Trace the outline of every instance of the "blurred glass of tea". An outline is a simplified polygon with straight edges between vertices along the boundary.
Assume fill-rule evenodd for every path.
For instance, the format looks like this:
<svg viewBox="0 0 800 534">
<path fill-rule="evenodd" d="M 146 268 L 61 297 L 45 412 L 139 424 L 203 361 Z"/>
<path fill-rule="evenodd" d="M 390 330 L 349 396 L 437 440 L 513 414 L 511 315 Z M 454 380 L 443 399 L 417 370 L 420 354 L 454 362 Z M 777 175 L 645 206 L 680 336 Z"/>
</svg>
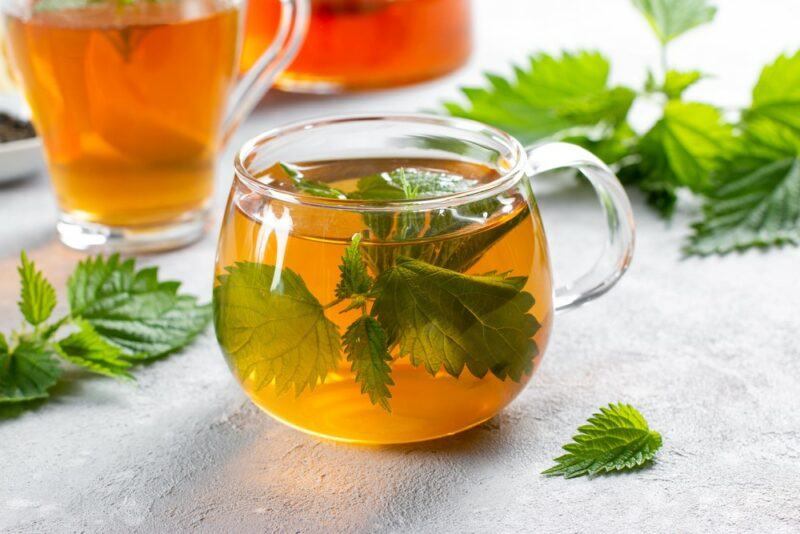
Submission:
<svg viewBox="0 0 800 534">
<path fill-rule="evenodd" d="M 472 42 L 470 0 L 312 0 L 311 15 L 306 39 L 298 55 L 288 69 L 277 80 L 278 88 L 289 91 L 316 93 L 334 93 L 343 91 L 376 89 L 413 83 L 441 76 L 461 66 L 469 58 Z M 247 69 L 271 43 L 280 19 L 280 0 L 251 0 L 247 11 L 244 49 L 242 59 L 242 69 Z"/>
</svg>

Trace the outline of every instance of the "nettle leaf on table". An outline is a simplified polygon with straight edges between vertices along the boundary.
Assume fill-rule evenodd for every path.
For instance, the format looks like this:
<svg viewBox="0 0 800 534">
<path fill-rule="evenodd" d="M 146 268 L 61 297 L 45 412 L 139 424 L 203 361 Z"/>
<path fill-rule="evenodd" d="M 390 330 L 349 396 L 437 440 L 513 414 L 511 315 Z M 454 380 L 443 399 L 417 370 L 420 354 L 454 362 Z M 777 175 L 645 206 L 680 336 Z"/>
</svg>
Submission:
<svg viewBox="0 0 800 534">
<path fill-rule="evenodd" d="M 134 379 L 128 370 L 132 364 L 124 358 L 122 349 L 105 341 L 95 330 L 88 321 L 79 319 L 73 322 L 78 330 L 54 344 L 54 349 L 60 356 L 74 364 L 85 368 L 96 373 L 116 378 Z"/>
<path fill-rule="evenodd" d="M 21 312 L 26 321 L 32 325 L 37 326 L 49 319 L 56 304 L 56 291 L 50 283 L 28 258 L 24 250 L 21 254 L 21 264 L 18 268 L 21 281 L 21 297 L 18 304 Z"/>
<path fill-rule="evenodd" d="M 72 315 L 84 319 L 106 341 L 121 348 L 126 358 L 147 359 L 159 357 L 174 351 L 186 345 L 204 329 L 210 318 L 211 310 L 210 305 L 199 305 L 195 297 L 177 293 L 181 283 L 174 281 L 159 281 L 156 267 L 135 270 L 133 259 L 122 261 L 117 254 L 106 259 L 100 256 L 82 261 L 68 281 L 68 298 Z"/>
<path fill-rule="evenodd" d="M 0 333 L 0 403 L 12 403 L 29 401 L 48 397 L 48 390 L 57 383 L 62 372 L 54 353 L 46 345 L 42 340 L 34 336 L 21 336 L 15 348 L 11 349 L 4 336 Z"/>
<path fill-rule="evenodd" d="M 800 49 L 792 56 L 782 55 L 772 64 L 763 69 L 758 82 L 753 91 L 751 107 L 744 112 L 745 121 L 750 122 L 761 119 L 767 119 L 791 129 L 796 135 L 800 136 Z"/>
<path fill-rule="evenodd" d="M 632 0 L 633 4 L 645 17 L 661 43 L 665 45 L 674 39 L 694 28 L 712 21 L 716 14 L 717 9 L 707 0 Z"/>
<path fill-rule="evenodd" d="M 800 144 L 800 88 L 800 50 L 792 56 L 781 56 L 777 61 L 763 69 L 758 84 L 754 87 L 752 106 L 743 112 L 743 133 L 715 177 L 715 188 L 707 194 L 702 220 L 693 226 L 694 231 L 685 248 L 685 252 L 698 255 L 719 254 L 755 247 L 789 244 L 800 244 Z"/>
<path fill-rule="evenodd" d="M 673 211 L 676 198 L 676 190 L 680 187 L 685 187 L 696 193 L 704 193 L 711 185 L 711 176 L 721 165 L 723 156 L 734 144 L 733 127 L 726 123 L 717 109 L 707 104 L 689 103 L 673 100 L 666 104 L 663 116 L 638 143 L 637 151 L 641 160 L 634 177 L 622 175 L 627 182 L 637 182 L 648 195 L 649 202 L 667 216 Z"/>
<path fill-rule="evenodd" d="M 568 453 L 555 459 L 556 465 L 544 471 L 542 474 L 572 478 L 588 475 L 592 476 L 605 473 L 635 468 L 650 463 L 662 445 L 662 439 L 659 433 L 649 429 L 648 423 L 638 411 L 630 405 L 619 403 L 603 407 L 588 420 L 588 424 L 578 428 L 578 434 L 573 437 L 573 442 L 562 447 Z"/>
<path fill-rule="evenodd" d="M 69 314 L 56 320 L 49 319 L 56 304 L 55 290 L 23 251 L 19 269 L 22 290 L 19 305 L 26 322 L 19 331 L 12 333 L 10 341 L 0 333 L 0 403 L 19 403 L 46 398 L 50 389 L 57 383 L 62 373 L 59 358 L 95 373 L 125 379 L 133 379 L 129 371 L 135 359 L 146 359 L 182 348 L 205 327 L 210 317 L 210 306 L 198 306 L 194 297 L 177 294 L 179 282 L 159 282 L 155 268 L 136 271 L 133 260 L 121 261 L 116 254 L 106 259 L 101 256 L 89 258 L 79 264 L 68 281 Z M 58 335 L 65 329 L 72 330 L 64 337 Z M 18 404 L 23 409 L 28 405 Z"/>
<path fill-rule="evenodd" d="M 381 274 L 376 283 L 377 296 L 372 312 L 388 334 L 390 344 L 399 342 L 401 355 L 410 355 L 413 365 L 422 365 L 433 375 L 443 368 L 454 377 L 458 377 L 466 366 L 473 375 L 480 378 L 489 372 L 502 379 L 509 377 L 516 381 L 532 371 L 534 357 L 539 353 L 532 338 L 541 326 L 529 312 L 535 302 L 533 296 L 522 290 L 526 278 L 493 273 L 477 276 L 464 274 L 434 266 L 418 260 L 400 257 L 394 266 Z"/>
<path fill-rule="evenodd" d="M 218 277 L 219 284 L 215 289 L 215 317 L 220 344 L 227 353 L 236 358 L 239 378 L 245 381 L 257 376 L 256 389 L 266 386 L 274 380 L 276 389 L 280 394 L 293 387 L 297 396 L 307 388 L 312 389 L 336 367 L 341 345 L 337 325 L 325 317 L 323 306 L 309 290 L 300 276 L 290 269 L 283 269 L 276 287 L 272 287 L 276 271 L 274 266 L 254 263 L 237 263 L 226 268 L 227 273 Z"/>
<path fill-rule="evenodd" d="M 483 88 L 467 88 L 461 89 L 468 101 L 467 105 L 451 102 L 444 103 L 445 109 L 453 116 L 468 118 L 494 125 L 512 134 L 525 144 L 552 137 L 572 128 L 581 127 L 596 127 L 600 124 L 612 128 L 624 121 L 635 97 L 635 92 L 629 88 L 609 85 L 610 63 L 598 52 L 582 51 L 575 53 L 565 53 L 559 57 L 546 54 L 533 55 L 525 67 L 516 67 L 514 79 L 510 80 L 494 74 L 486 74 L 489 85 Z"/>
<path fill-rule="evenodd" d="M 729 158 L 719 174 L 721 185 L 708 194 L 701 221 L 693 226 L 694 231 L 684 251 L 696 255 L 721 254 L 753 247 L 788 244 L 800 244 L 800 138 L 787 128 L 770 121 L 752 122 L 739 144 L 739 148 Z"/>
</svg>

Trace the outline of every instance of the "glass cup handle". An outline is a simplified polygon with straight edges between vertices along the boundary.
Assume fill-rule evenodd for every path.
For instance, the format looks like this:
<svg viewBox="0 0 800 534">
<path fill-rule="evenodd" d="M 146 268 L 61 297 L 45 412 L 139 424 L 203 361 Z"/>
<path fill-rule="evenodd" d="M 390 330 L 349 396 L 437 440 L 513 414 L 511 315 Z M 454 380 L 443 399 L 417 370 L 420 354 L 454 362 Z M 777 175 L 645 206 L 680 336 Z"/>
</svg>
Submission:
<svg viewBox="0 0 800 534">
<path fill-rule="evenodd" d="M 628 197 L 616 176 L 605 164 L 591 153 L 576 145 L 558 142 L 545 144 L 528 149 L 529 163 L 534 175 L 553 170 L 567 168 L 575 168 L 590 181 L 595 190 L 605 215 L 608 231 L 606 240 L 600 256 L 589 271 L 576 279 L 556 289 L 554 301 L 555 312 L 560 313 L 577 307 L 603 294 L 616 284 L 630 264 L 634 250 L 635 228 L 632 209 Z"/>
<path fill-rule="evenodd" d="M 223 142 L 226 143 L 242 121 L 246 118 L 268 90 L 276 78 L 296 56 L 304 39 L 308 25 L 310 8 L 309 0 L 280 0 L 281 8 L 281 16 L 278 30 L 272 43 L 246 73 L 239 80 L 231 96 L 223 125 Z"/>
</svg>

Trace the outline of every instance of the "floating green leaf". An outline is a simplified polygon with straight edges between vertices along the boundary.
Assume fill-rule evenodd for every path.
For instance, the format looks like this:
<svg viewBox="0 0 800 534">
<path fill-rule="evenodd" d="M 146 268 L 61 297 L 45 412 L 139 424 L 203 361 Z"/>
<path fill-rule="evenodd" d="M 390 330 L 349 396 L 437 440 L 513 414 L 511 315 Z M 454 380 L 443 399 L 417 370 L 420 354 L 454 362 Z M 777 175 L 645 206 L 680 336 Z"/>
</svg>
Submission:
<svg viewBox="0 0 800 534">
<path fill-rule="evenodd" d="M 313 196 L 336 199 L 345 199 L 346 195 L 341 191 L 322 182 L 307 179 L 297 166 L 288 163 L 280 162 L 279 166 L 293 182 L 295 188 L 299 191 Z"/>
<path fill-rule="evenodd" d="M 281 393 L 293 387 L 297 396 L 307 388 L 312 389 L 331 371 L 335 369 L 340 353 L 340 340 L 336 325 L 325 317 L 323 307 L 308 289 L 300 276 L 288 268 L 277 274 L 274 266 L 254 263 L 237 263 L 228 267 L 226 273 L 218 277 L 219 284 L 214 291 L 216 330 L 220 344 L 228 355 L 235 360 L 240 380 L 255 380 L 255 389 L 267 386 L 274 381 L 276 390 Z"/>
<path fill-rule="evenodd" d="M 390 411 L 389 399 L 392 397 L 388 387 L 395 384 L 391 378 L 391 368 L 388 363 L 393 359 L 388 351 L 388 342 L 386 333 L 378 322 L 372 317 L 364 315 L 350 325 L 343 337 L 343 341 L 348 361 L 351 362 L 356 382 L 361 383 L 361 392 L 368 394 L 372 404 L 380 404 L 385 410 Z"/>
<path fill-rule="evenodd" d="M 381 274 L 376 283 L 377 296 L 372 311 L 388 334 L 390 343 L 400 342 L 400 355 L 409 355 L 413 364 L 422 365 L 433 375 L 443 368 L 457 378 L 466 366 L 475 377 L 483 377 L 489 370 L 500 379 L 508 377 L 516 381 L 532 371 L 534 358 L 539 352 L 532 338 L 541 326 L 529 312 L 535 299 L 522 289 L 527 279 L 492 273 L 480 276 L 468 275 L 434 266 L 418 260 L 400 257 L 394 266 Z"/>
<path fill-rule="evenodd" d="M 357 296 L 364 296 L 371 288 L 373 280 L 367 271 L 367 267 L 363 260 L 359 246 L 361 241 L 360 233 L 353 236 L 351 243 L 345 250 L 340 267 L 340 280 L 337 285 L 335 292 L 338 299 L 348 299 Z"/>
</svg>

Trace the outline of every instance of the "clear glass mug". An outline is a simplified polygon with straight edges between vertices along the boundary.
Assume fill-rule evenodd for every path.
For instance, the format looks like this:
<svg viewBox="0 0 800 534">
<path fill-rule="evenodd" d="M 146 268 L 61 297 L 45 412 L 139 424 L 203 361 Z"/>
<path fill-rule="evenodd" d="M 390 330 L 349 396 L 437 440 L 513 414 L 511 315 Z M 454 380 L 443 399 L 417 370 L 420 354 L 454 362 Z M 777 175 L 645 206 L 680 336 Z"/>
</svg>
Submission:
<svg viewBox="0 0 800 534">
<path fill-rule="evenodd" d="M 0 0 L 12 61 L 19 75 L 38 133 L 43 139 L 52 181 L 60 209 L 58 232 L 63 243 L 76 249 L 103 248 L 132 252 L 176 247 L 197 239 L 204 231 L 207 206 L 212 196 L 216 158 L 225 141 L 298 51 L 308 20 L 308 0 L 281 0 L 281 20 L 275 41 L 240 79 L 237 75 L 243 29 L 243 0 L 86 1 L 60 0 Z"/>
<path fill-rule="evenodd" d="M 230 369 L 252 401 L 276 419 L 308 433 L 336 440 L 363 443 L 401 443 L 432 439 L 463 431 L 493 417 L 525 387 L 545 352 L 554 316 L 603 294 L 615 284 L 632 260 L 635 227 L 628 198 L 614 174 L 598 159 L 580 147 L 562 143 L 545 144 L 526 151 L 511 135 L 476 122 L 423 115 L 350 116 L 300 123 L 272 130 L 246 143 L 236 158 L 234 179 L 219 239 L 214 294 L 215 330 Z M 580 278 L 554 289 L 545 233 L 530 183 L 542 172 L 572 167 L 587 177 L 596 190 L 608 225 L 607 242 L 595 266 Z M 341 195 L 366 168 L 394 168 L 439 169 L 471 178 L 466 187 L 439 196 L 361 201 L 358 191 L 377 176 L 383 185 L 390 172 L 359 179 L 354 194 Z M 293 187 L 284 170 L 293 168 L 316 172 L 315 179 L 338 189 Z M 367 269 L 359 275 L 353 264 Z"/>
</svg>

